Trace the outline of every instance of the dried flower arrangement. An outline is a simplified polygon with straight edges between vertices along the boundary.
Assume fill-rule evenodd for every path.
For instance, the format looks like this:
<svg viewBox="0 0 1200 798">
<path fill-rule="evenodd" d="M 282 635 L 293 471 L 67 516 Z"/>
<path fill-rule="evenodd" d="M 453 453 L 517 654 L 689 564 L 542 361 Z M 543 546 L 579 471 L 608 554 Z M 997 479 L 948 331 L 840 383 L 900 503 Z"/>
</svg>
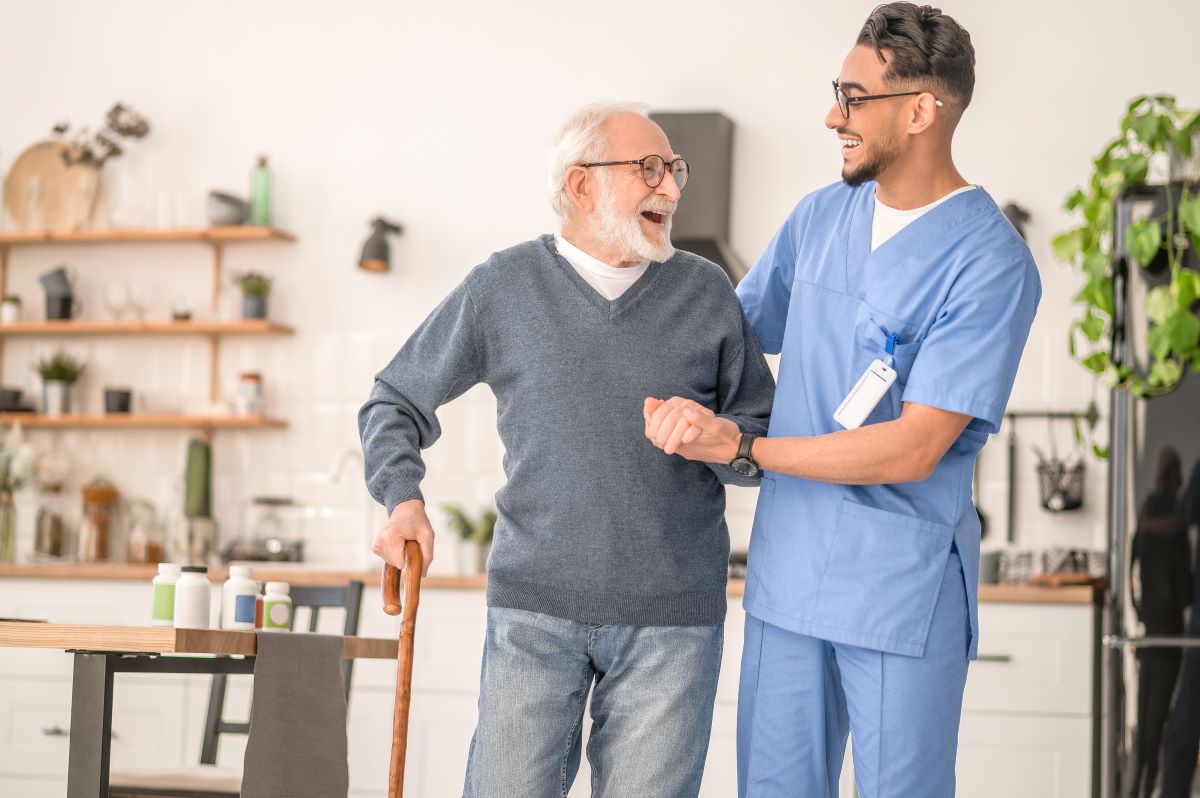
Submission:
<svg viewBox="0 0 1200 798">
<path fill-rule="evenodd" d="M 149 120 L 127 106 L 118 102 L 107 113 L 103 127 L 93 134 L 88 127 L 79 128 L 68 140 L 68 145 L 63 154 L 64 161 L 68 166 L 78 163 L 101 168 L 108 159 L 121 155 L 123 150 L 117 141 L 122 138 L 142 139 L 150 132 Z M 69 123 L 61 122 L 53 128 L 55 134 L 66 137 L 71 128 Z"/>
</svg>

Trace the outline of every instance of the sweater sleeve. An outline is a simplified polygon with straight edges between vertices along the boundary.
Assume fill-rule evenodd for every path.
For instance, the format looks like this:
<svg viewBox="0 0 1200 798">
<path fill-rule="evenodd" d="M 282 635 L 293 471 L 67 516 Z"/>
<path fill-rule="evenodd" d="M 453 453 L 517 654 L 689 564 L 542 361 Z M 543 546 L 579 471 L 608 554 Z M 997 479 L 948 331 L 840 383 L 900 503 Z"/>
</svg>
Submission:
<svg viewBox="0 0 1200 798">
<path fill-rule="evenodd" d="M 418 328 L 401 349 L 376 377 L 370 396 L 358 413 L 358 423 L 364 458 L 366 484 L 371 495 L 385 507 L 389 515 L 398 503 L 411 499 L 423 499 L 419 486 L 426 469 L 420 451 L 431 446 L 442 434 L 436 413 L 437 409 L 485 379 L 484 348 L 468 283 L 464 282 L 449 295 Z"/>
<path fill-rule="evenodd" d="M 775 388 L 775 383 L 757 339 L 745 315 L 739 308 L 740 332 L 727 338 L 721 345 L 716 415 L 735 422 L 741 431 L 766 436 Z M 727 464 L 707 463 L 722 483 L 750 487 L 757 486 L 761 479 L 761 473 L 753 477 L 743 477 Z"/>
</svg>

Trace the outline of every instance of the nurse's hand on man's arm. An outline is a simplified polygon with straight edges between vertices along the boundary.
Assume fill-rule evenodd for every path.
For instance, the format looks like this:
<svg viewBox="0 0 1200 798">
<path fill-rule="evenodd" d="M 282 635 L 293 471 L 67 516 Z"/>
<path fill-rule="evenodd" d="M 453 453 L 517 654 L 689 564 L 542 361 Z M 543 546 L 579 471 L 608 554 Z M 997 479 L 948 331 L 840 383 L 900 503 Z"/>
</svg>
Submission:
<svg viewBox="0 0 1200 798">
<path fill-rule="evenodd" d="M 971 420 L 971 416 L 913 403 L 904 403 L 900 418 L 851 430 L 843 430 L 813 437 L 759 438 L 751 449 L 753 458 L 763 470 L 824 482 L 843 484 L 895 484 L 926 480 Z M 735 424 L 690 400 L 677 397 L 664 401 L 646 399 L 644 410 L 647 438 L 667 454 L 678 454 L 688 459 L 728 463 L 735 458 L 740 434 Z"/>
<path fill-rule="evenodd" d="M 397 504 L 384 527 L 378 532 L 372 545 L 372 552 L 386 562 L 402 570 L 405 563 L 405 545 L 408 540 L 416 540 L 421 548 L 423 560 L 423 575 L 427 575 L 430 564 L 433 558 L 434 542 L 434 531 L 425 512 L 423 500 L 413 499 Z"/>
</svg>

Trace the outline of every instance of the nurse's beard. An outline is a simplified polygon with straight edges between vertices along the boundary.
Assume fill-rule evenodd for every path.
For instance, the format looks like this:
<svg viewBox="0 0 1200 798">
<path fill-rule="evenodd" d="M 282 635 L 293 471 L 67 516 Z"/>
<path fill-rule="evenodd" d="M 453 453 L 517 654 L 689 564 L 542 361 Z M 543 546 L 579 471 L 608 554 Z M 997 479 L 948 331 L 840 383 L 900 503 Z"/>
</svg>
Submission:
<svg viewBox="0 0 1200 798">
<path fill-rule="evenodd" d="M 643 201 L 632 215 L 622 217 L 615 208 L 615 196 L 609 185 L 602 184 L 600 201 L 592 219 L 592 230 L 597 239 L 616 250 L 624 260 L 647 260 L 664 263 L 674 255 L 675 250 L 670 240 L 671 218 L 669 214 L 662 228 L 660 240 L 656 243 L 647 238 L 641 227 L 641 213 L 646 210 L 659 211 L 668 209 L 656 206 L 655 197 L 650 197 Z"/>
<path fill-rule="evenodd" d="M 899 150 L 890 139 L 881 139 L 864 161 L 855 170 L 848 172 L 844 167 L 842 173 L 842 179 L 848 186 L 855 187 L 869 181 L 876 180 L 880 174 L 893 164 L 899 156 Z M 865 143 L 860 147 L 866 147 Z"/>
</svg>

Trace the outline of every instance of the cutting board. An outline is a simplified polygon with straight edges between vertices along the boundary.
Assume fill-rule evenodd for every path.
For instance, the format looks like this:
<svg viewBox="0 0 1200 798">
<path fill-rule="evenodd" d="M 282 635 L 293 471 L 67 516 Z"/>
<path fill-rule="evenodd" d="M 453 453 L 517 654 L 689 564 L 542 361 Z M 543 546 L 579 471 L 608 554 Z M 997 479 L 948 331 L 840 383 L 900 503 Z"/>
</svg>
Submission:
<svg viewBox="0 0 1200 798">
<path fill-rule="evenodd" d="M 1035 574 L 1029 580 L 1029 584 L 1050 587 L 1059 587 L 1079 585 L 1090 585 L 1101 584 L 1104 580 L 1087 574 L 1069 573 L 1056 573 L 1052 574 Z"/>
</svg>

